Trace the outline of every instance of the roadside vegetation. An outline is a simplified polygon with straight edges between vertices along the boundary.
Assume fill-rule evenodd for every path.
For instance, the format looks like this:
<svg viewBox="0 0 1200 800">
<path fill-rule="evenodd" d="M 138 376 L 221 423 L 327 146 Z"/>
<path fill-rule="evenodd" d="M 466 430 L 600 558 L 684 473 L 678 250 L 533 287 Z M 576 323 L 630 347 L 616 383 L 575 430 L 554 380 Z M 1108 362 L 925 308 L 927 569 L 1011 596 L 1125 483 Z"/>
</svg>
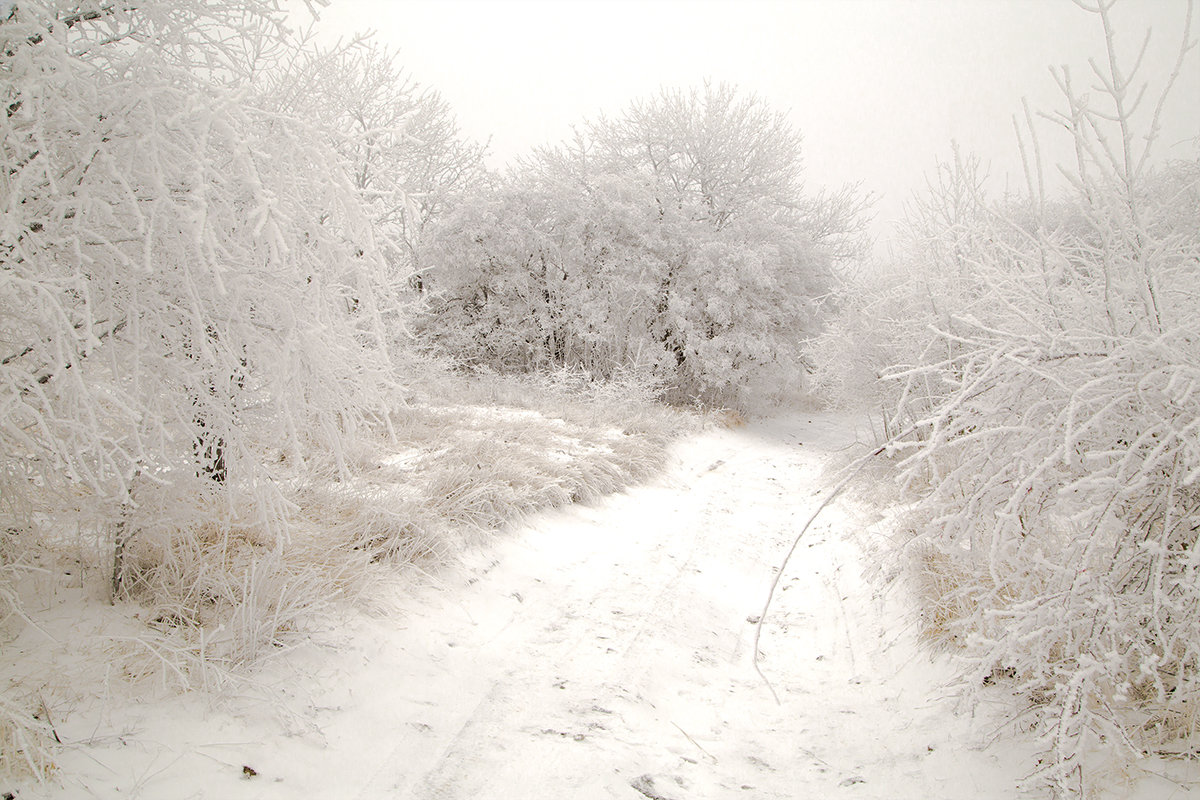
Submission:
<svg viewBox="0 0 1200 800">
<path fill-rule="evenodd" d="M 132 6 L 62 0 L 0 2 L 0 643 L 13 661 L 0 686 L 0 773 L 53 778 L 57 711 L 99 690 L 114 703 L 148 692 L 227 689 L 346 609 L 381 610 L 397 577 L 436 576 L 462 554 L 540 510 L 591 500 L 657 474 L 672 439 L 706 424 L 811 402 L 877 411 L 889 469 L 871 473 L 899 484 L 896 546 L 879 557 L 914 589 L 927 641 L 960 657 L 963 695 L 975 701 L 1007 691 L 1013 719 L 1045 744 L 1030 785 L 1060 796 L 1085 795 L 1104 778 L 1097 762 L 1129 763 L 1146 754 L 1195 758 L 1200 715 L 1200 161 L 1195 146 L 1161 157 L 1157 133 L 1178 76 L 1198 63 L 1189 2 L 1173 75 L 1141 75 L 1139 54 L 1118 51 L 1111 0 L 1086 8 L 1108 44 L 1086 79 L 1058 69 L 1061 109 L 1021 109 L 1014 121 L 1027 185 L 997 197 L 979 160 L 957 147 L 912 205 L 897 255 L 866 268 L 868 199 L 855 186 L 821 190 L 804 185 L 800 133 L 760 96 L 720 82 L 663 90 L 579 125 L 572 140 L 532 152 L 501 175 L 484 167 L 485 147 L 460 136 L 450 107 L 368 40 L 325 49 L 298 33 L 270 0 L 150 0 Z M 1076 160 L 1048 164 L 1041 145 L 1052 135 L 1069 139 Z M 98 635 L 80 638 L 64 620 L 85 621 Z"/>
<path fill-rule="evenodd" d="M 1030 786 L 1047 786 L 1055 796 L 1087 795 L 1111 777 L 1110 767 L 1152 755 L 1194 757 L 1200 718 L 1200 585 L 1196 552 L 1200 523 L 1200 224 L 1200 165 L 1193 141 L 1190 156 L 1162 157 L 1158 120 L 1169 104 L 1188 101 L 1171 93 L 1179 74 L 1198 65 L 1190 6 L 1182 7 L 1175 70 L 1169 75 L 1142 75 L 1140 53 L 1117 52 L 1112 2 L 1102 2 L 1088 12 L 1109 46 L 1085 77 L 1054 69 L 1063 107 L 1038 113 L 1026 108 L 1014 120 L 1028 181 L 1023 192 L 997 196 L 988 190 L 986 170 L 973 156 L 956 151 L 910 208 L 902 252 L 891 267 L 848 286 L 839 299 L 843 310 L 810 349 L 828 398 L 871 398 L 881 412 L 890 455 L 911 510 L 901 518 L 902 536 L 889 557 L 918 589 L 921 623 L 930 642 L 962 657 L 961 691 L 973 701 L 1011 692 L 1014 724 L 1034 731 L 1045 747 Z M 1041 147 L 1048 137 L 1068 137 L 1074 163 L 1044 164 Z M 1166 37 L 1142 45 L 1166 47 Z"/>
</svg>

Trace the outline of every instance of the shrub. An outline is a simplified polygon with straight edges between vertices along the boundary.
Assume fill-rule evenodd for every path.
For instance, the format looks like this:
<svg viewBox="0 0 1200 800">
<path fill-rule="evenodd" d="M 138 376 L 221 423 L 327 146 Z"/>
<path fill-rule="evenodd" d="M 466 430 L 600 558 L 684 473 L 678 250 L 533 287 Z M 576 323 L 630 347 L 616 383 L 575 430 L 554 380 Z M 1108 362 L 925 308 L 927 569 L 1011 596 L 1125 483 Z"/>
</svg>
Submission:
<svg viewBox="0 0 1200 800">
<path fill-rule="evenodd" d="M 1145 134 L 1137 133 L 1138 77 L 1121 73 L 1114 52 L 1110 2 L 1094 8 L 1110 47 L 1105 68 L 1093 63 L 1100 89 L 1089 96 L 1077 92 L 1066 70 L 1056 72 L 1068 109 L 1050 118 L 1071 134 L 1077 156 L 1064 197 L 1048 199 L 1040 183 L 1041 164 L 1028 160 L 1029 194 L 989 200 L 975 161 L 963 157 L 940 169 L 928 200 L 913 209 L 906 262 L 920 269 L 919 277 L 853 302 L 830 353 L 858 332 L 881 333 L 882 346 L 858 360 L 860 375 L 877 370 L 885 383 L 872 387 L 906 435 L 896 444 L 904 484 L 918 497 L 905 552 L 926 597 L 928 634 L 961 649 L 968 665 L 962 686 L 973 696 L 998 683 L 1011 684 L 1024 697 L 1047 747 L 1036 774 L 1061 795 L 1087 788 L 1089 752 L 1115 747 L 1134 757 L 1197 733 L 1200 701 L 1200 322 L 1200 160 L 1153 163 L 1150 156 L 1162 106 L 1192 47 L 1185 37 L 1175 74 L 1167 77 Z M 1033 115 L 1028 115 L 1027 145 L 1038 151 Z"/>
</svg>

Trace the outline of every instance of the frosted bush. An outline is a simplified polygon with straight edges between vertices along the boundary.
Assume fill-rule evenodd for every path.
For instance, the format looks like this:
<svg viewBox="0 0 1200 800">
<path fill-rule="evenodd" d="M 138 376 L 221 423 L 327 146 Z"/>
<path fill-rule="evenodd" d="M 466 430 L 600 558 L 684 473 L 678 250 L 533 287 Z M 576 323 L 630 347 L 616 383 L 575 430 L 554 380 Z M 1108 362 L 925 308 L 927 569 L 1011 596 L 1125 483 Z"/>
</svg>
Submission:
<svg viewBox="0 0 1200 800">
<path fill-rule="evenodd" d="M 1027 705 L 1018 713 L 1044 737 L 1045 753 L 1033 775 L 1060 796 L 1088 790 L 1092 755 L 1120 750 L 1126 758 L 1189 748 L 1200 718 L 1200 399 L 1200 159 L 1152 160 L 1156 124 L 1179 69 L 1196 66 L 1190 42 L 1183 41 L 1176 70 L 1153 94 L 1119 67 L 1107 1 L 1092 9 L 1106 33 L 1110 59 L 1094 63 L 1091 92 L 1084 95 L 1066 69 L 1055 71 L 1067 110 L 1042 116 L 1070 134 L 1078 161 L 1062 168 L 1069 186 L 1055 197 L 1046 190 L 1037 119 L 1028 109 L 1018 130 L 1028 172 L 1028 193 L 991 198 L 977 160 L 957 153 L 932 176 L 929 192 L 911 206 L 901 256 L 893 270 L 840 295 L 841 313 L 811 350 L 820 384 L 844 397 L 868 398 L 883 408 L 904 484 L 917 500 L 902 553 L 923 596 L 926 635 L 959 651 L 966 665 L 962 686 L 972 698 L 1006 685 Z"/>
<path fill-rule="evenodd" d="M 280 453 L 301 464 L 316 449 L 339 456 L 347 439 L 386 420 L 392 382 L 376 295 L 385 282 L 382 258 L 342 159 L 319 129 L 273 109 L 256 94 L 244 54 L 289 48 L 281 13 L 272 2 L 152 2 L 74 13 L 77 3 L 19 3 L 0 24 L 0 87 L 6 112 L 0 118 L 0 444 L 1 523 L 46 546 L 65 546 L 75 530 L 79 551 L 111 568 L 113 593 L 147 589 L 145 577 L 213 545 L 220 552 L 235 530 L 253 530 L 257 547 L 267 551 L 285 542 L 290 511 Z M 172 568 L 179 580 L 154 580 L 166 603 L 201 597 L 220 604 L 198 576 Z M 124 557 L 157 553 L 158 564 L 137 566 Z"/>
<path fill-rule="evenodd" d="M 650 376 L 670 400 L 742 405 L 803 386 L 802 342 L 819 330 L 835 262 L 853 252 L 861 205 L 853 189 L 832 195 L 807 195 L 801 190 L 798 134 L 760 99 L 725 85 L 705 85 L 702 91 L 665 91 L 630 106 L 622 116 L 586 123 L 572 143 L 538 152 L 502 185 L 467 202 L 436 224 L 421 256 L 423 286 L 430 291 L 430 306 L 415 327 L 424 342 L 471 365 L 507 371 L 583 368 L 597 378 L 638 373 Z"/>
</svg>

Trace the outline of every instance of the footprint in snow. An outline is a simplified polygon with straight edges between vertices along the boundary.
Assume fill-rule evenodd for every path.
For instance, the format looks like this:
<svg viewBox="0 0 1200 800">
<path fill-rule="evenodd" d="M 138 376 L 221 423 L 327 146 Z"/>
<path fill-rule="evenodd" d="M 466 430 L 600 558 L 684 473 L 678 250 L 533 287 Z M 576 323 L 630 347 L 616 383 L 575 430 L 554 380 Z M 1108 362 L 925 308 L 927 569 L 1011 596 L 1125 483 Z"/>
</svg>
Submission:
<svg viewBox="0 0 1200 800">
<path fill-rule="evenodd" d="M 650 774 L 645 774 L 629 782 L 631 787 L 645 797 L 651 800 L 674 800 L 668 795 L 662 794 L 656 785 L 654 778 Z M 675 778 L 676 783 L 682 785 L 681 779 Z"/>
</svg>

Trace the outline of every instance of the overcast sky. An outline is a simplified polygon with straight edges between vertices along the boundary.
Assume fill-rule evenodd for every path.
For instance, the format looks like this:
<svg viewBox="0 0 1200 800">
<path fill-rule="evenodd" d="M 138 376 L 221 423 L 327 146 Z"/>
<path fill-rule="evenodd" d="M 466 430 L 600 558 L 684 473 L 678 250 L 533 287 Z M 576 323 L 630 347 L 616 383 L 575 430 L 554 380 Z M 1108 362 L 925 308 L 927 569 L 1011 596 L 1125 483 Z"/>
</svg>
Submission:
<svg viewBox="0 0 1200 800">
<path fill-rule="evenodd" d="M 952 140 L 986 160 L 999 187 L 1007 175 L 1022 180 L 1011 119 L 1026 96 L 1036 110 L 1062 107 L 1048 65 L 1069 64 L 1082 81 L 1090 56 L 1103 58 L 1103 33 L 1097 18 L 1064 0 L 489 0 L 336 0 L 321 13 L 320 31 L 327 39 L 372 29 L 378 41 L 398 51 L 398 62 L 417 80 L 440 91 L 454 109 L 465 136 L 491 142 L 491 165 L 499 167 L 536 145 L 561 141 L 569 135 L 571 124 L 605 111 L 611 113 L 663 86 L 694 86 L 706 79 L 732 82 L 786 111 L 803 136 L 807 183 L 812 187 L 857 182 L 879 196 L 877 233 L 883 234 L 938 158 L 948 157 Z M 1120 32 L 1119 51 L 1131 58 L 1149 27 L 1153 29 L 1145 75 L 1159 82 L 1176 58 L 1186 10 L 1186 0 L 1122 0 L 1114 11 Z M 1200 147 L 1200 53 L 1194 50 L 1170 108 L 1160 153 L 1187 156 Z"/>
</svg>

